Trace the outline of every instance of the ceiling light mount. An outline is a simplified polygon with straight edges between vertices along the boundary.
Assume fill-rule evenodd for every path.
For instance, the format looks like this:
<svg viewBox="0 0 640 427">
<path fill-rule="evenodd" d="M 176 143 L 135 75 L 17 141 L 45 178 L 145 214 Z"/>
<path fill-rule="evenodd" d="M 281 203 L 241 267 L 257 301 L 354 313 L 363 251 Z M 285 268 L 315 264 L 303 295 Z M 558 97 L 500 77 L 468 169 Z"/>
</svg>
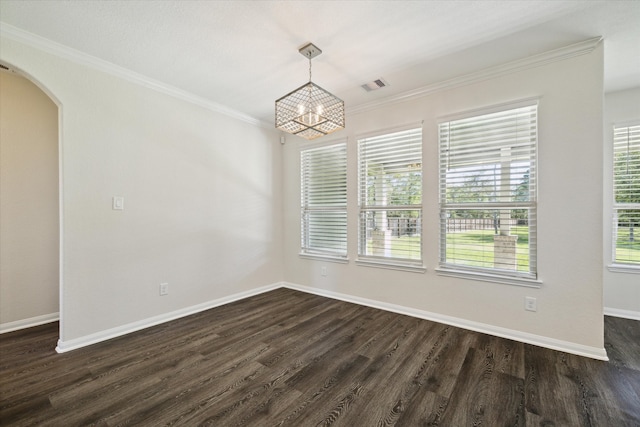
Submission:
<svg viewBox="0 0 640 427">
<path fill-rule="evenodd" d="M 312 43 L 309 43 L 299 49 L 299 53 L 301 54 L 310 60 L 314 58 L 322 53 L 322 50 L 320 49 Z"/>
<path fill-rule="evenodd" d="M 275 101 L 275 127 L 286 132 L 311 140 L 344 128 L 344 102 L 332 94 L 311 81 L 311 60 L 323 52 L 311 42 L 299 49 L 299 53 L 309 59 L 309 82 Z"/>
</svg>

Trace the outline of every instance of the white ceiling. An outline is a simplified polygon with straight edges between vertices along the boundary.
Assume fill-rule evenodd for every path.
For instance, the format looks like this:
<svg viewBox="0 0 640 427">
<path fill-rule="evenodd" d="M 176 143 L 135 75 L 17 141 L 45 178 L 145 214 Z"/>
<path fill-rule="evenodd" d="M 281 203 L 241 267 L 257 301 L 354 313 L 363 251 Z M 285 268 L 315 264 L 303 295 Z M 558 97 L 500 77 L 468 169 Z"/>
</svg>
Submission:
<svg viewBox="0 0 640 427">
<path fill-rule="evenodd" d="M 308 81 L 308 62 L 296 50 L 311 41 L 323 50 L 323 54 L 313 60 L 313 81 L 342 98 L 348 109 L 482 69 L 599 36 L 605 37 L 605 91 L 614 91 L 640 86 L 640 1 L 275 1 L 50 1 L 0 0 L 0 19 L 3 23 L 48 39 L 264 121 L 273 121 L 274 100 Z M 375 92 L 365 92 L 360 85 L 381 77 L 391 85 Z"/>
</svg>

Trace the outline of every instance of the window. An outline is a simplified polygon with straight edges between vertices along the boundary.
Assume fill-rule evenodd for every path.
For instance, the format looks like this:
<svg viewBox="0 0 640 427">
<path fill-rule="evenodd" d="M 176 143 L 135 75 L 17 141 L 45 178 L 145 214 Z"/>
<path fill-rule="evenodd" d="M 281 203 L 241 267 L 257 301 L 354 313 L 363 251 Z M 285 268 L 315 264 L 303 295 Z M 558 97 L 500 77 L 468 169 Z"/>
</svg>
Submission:
<svg viewBox="0 0 640 427">
<path fill-rule="evenodd" d="M 522 107 L 439 123 L 440 183 L 440 267 L 445 270 L 466 270 L 471 272 L 536 279 L 536 156 L 537 134 L 537 105 L 527 105 Z"/>
<path fill-rule="evenodd" d="M 422 128 L 408 130 L 359 139 L 358 144 L 359 188 L 359 260 L 364 260 L 422 265 L 421 243 L 422 213 Z"/>
<path fill-rule="evenodd" d="M 613 257 L 615 263 L 628 264 L 640 266 L 640 135 L 640 125 L 614 128 L 614 163 L 613 167 L 614 173 L 614 179 L 613 232 L 614 252 Z"/>
<path fill-rule="evenodd" d="M 347 177 L 346 142 L 315 148 L 301 150 L 301 242 L 302 254 L 347 258 Z"/>
</svg>

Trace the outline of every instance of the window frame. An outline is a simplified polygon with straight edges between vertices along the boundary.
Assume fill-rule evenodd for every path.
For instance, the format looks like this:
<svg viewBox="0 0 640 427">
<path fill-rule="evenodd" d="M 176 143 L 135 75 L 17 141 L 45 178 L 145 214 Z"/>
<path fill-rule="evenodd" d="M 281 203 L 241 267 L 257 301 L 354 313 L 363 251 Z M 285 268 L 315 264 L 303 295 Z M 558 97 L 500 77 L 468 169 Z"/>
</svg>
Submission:
<svg viewBox="0 0 640 427">
<path fill-rule="evenodd" d="M 424 163 L 423 152 L 424 134 L 423 123 L 419 122 L 399 127 L 391 128 L 356 136 L 357 150 L 358 206 L 358 243 L 356 265 L 423 273 L 427 270 L 424 266 L 424 253 L 423 228 L 424 212 L 423 203 L 424 173 L 423 167 Z M 403 133 L 407 134 L 407 140 L 401 144 L 409 144 L 409 156 L 414 154 L 416 142 L 412 138 L 419 137 L 419 169 L 414 170 L 420 174 L 419 187 L 419 202 L 400 205 L 389 204 L 384 196 L 385 203 L 379 204 L 367 204 L 367 170 L 365 161 L 372 159 L 366 155 L 366 144 L 376 140 L 383 147 L 395 137 L 403 137 Z M 366 215 L 377 212 L 392 212 L 394 211 L 418 211 L 418 217 L 414 229 L 418 230 L 419 241 L 417 246 L 419 250 L 419 258 L 413 258 L 393 256 L 386 256 L 367 254 L 367 238 L 368 228 Z M 389 153 L 383 152 L 383 156 Z M 380 158 L 378 154 L 374 157 Z"/>
<path fill-rule="evenodd" d="M 300 258 L 319 259 L 333 262 L 348 263 L 348 215 L 347 211 L 348 201 L 348 154 L 347 139 L 342 139 L 300 146 L 300 250 L 299 254 Z M 334 192 L 343 193 L 339 198 L 343 200 L 343 204 L 320 204 L 310 205 L 308 201 L 310 197 L 309 190 L 310 186 L 323 185 L 323 183 L 310 183 L 306 181 L 310 178 L 304 169 L 309 165 L 304 156 L 314 153 L 323 153 L 327 154 L 332 152 L 341 154 L 343 181 Z M 325 248 L 315 247 L 311 244 L 310 232 L 311 224 L 307 221 L 311 214 L 328 213 L 338 213 L 343 214 L 344 220 L 341 228 L 344 239 L 343 243 L 344 251 L 336 251 Z M 335 201 L 336 194 L 332 194 L 331 200 Z M 337 170 L 341 167 L 333 167 Z M 318 163 L 322 167 L 327 167 L 322 165 Z"/>
<path fill-rule="evenodd" d="M 628 133 L 631 128 L 634 128 L 634 132 L 640 132 L 640 120 L 635 120 L 621 123 L 616 123 L 611 126 L 611 165 L 612 169 L 611 174 L 611 188 L 612 192 L 611 201 L 611 234 L 612 238 L 611 245 L 611 254 L 610 263 L 608 266 L 609 271 L 616 272 L 640 274 L 640 261 L 636 262 L 626 262 L 617 260 L 618 226 L 618 211 L 623 210 L 628 210 L 637 211 L 640 216 L 640 202 L 617 202 L 616 179 L 617 181 L 616 166 L 616 153 L 618 144 L 627 144 L 627 154 L 629 151 L 630 138 Z M 627 129 L 627 138 L 621 142 L 617 142 L 616 131 Z M 633 187 L 635 192 L 640 193 L 640 180 L 637 188 Z M 632 177 L 640 179 L 640 170 Z M 640 239 L 640 227 L 638 227 L 638 239 Z M 640 152 L 640 141 L 638 141 L 638 152 Z"/>
<path fill-rule="evenodd" d="M 440 219 L 439 242 L 439 262 L 435 272 L 441 275 L 530 287 L 539 287 L 542 283 L 539 279 L 539 275 L 537 263 L 537 213 L 538 163 L 539 133 L 538 129 L 539 111 L 539 98 L 530 98 L 519 101 L 496 105 L 491 107 L 467 111 L 453 115 L 441 117 L 437 122 L 438 136 L 439 174 L 438 182 L 439 190 L 439 213 Z M 447 170 L 442 166 L 448 163 L 442 158 L 450 153 L 443 153 L 443 143 L 441 133 L 441 127 L 460 120 L 466 120 L 491 115 L 495 113 L 505 113 L 527 107 L 533 107 L 535 115 L 535 140 L 532 145 L 533 153 L 530 158 L 529 178 L 533 188 L 529 188 L 529 201 L 513 202 L 504 202 L 448 203 L 446 193 L 448 187 L 447 182 Z M 447 233 L 446 213 L 456 208 L 477 209 L 487 211 L 522 209 L 528 209 L 528 253 L 529 271 L 522 271 L 492 267 L 466 265 L 447 261 Z M 480 166 L 484 165 L 480 159 Z M 513 186 L 513 181 L 508 182 Z M 494 197 L 499 197 L 497 192 Z M 491 164 L 487 160 L 486 165 Z"/>
</svg>

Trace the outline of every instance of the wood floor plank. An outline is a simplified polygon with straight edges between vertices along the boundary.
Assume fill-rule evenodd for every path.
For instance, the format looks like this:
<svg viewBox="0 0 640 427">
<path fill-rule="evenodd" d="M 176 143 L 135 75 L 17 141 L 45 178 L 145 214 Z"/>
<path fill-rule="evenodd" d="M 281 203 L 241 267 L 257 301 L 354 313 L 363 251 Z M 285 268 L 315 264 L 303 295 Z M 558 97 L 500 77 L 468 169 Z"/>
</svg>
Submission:
<svg viewBox="0 0 640 427">
<path fill-rule="evenodd" d="M 296 390 L 295 384 L 301 381 L 305 381 L 316 372 L 324 372 L 327 367 L 327 360 L 336 363 L 353 342 L 355 336 L 362 333 L 363 327 L 371 318 L 370 308 L 353 307 L 360 313 L 336 328 L 330 336 L 310 347 L 305 347 L 304 351 L 293 355 L 286 361 L 282 360 L 268 367 L 272 372 L 271 377 L 275 376 L 278 380 L 276 384 L 266 373 L 257 379 L 258 385 L 246 390 L 241 388 L 235 393 L 225 397 L 221 404 L 228 404 L 223 412 L 215 414 L 207 418 L 207 422 L 218 423 L 222 416 L 227 417 L 227 422 L 231 422 L 238 417 L 238 411 L 246 411 L 248 407 L 259 405 L 265 390 L 286 385 L 289 389 Z"/>
<path fill-rule="evenodd" d="M 415 375 L 415 382 L 423 389 L 448 398 L 453 392 L 459 373 L 466 358 L 467 350 L 477 341 L 477 334 L 441 324 L 439 332 L 433 336 L 429 351 L 424 354 L 424 359 L 419 370 Z"/>
<path fill-rule="evenodd" d="M 212 357 L 204 357 L 193 365 L 187 365 L 181 369 L 167 375 L 160 386 L 146 392 L 139 398 L 143 403 L 131 406 L 116 418 L 120 422 L 123 415 L 136 422 L 156 422 L 166 416 L 180 419 L 192 412 L 217 402 L 227 394 L 232 392 L 246 382 L 250 381 L 266 368 L 256 360 L 270 348 L 266 343 L 245 342 L 244 345 L 233 346 L 233 355 L 221 353 Z M 225 358 L 219 358 L 220 354 Z"/>
<path fill-rule="evenodd" d="M 366 367 L 370 363 L 370 359 L 358 354 L 354 354 L 338 359 L 341 363 L 333 369 L 318 370 L 324 373 L 322 380 L 315 380 L 311 377 L 306 378 L 303 384 L 298 383 L 295 388 L 301 392 L 300 398 L 287 408 L 278 413 L 273 414 L 269 419 L 265 420 L 268 425 L 286 426 L 315 425 L 319 422 L 319 408 L 329 408 L 334 397 L 340 388 L 352 382 Z M 317 408 L 312 411 L 308 408 Z"/>
<path fill-rule="evenodd" d="M 628 411 L 633 410 L 633 403 L 640 402 L 638 395 L 632 388 L 632 380 L 640 378 L 638 372 L 610 363 L 585 358 L 573 355 L 567 355 L 567 364 L 569 368 L 569 377 L 580 392 L 580 401 L 584 410 L 585 416 L 589 421 L 591 425 L 620 425 L 631 424 L 633 420 Z M 618 405 L 608 404 L 598 406 L 598 402 L 620 403 Z M 613 382 L 618 385 L 615 389 L 606 386 Z M 640 412 L 637 407 L 636 411 Z"/>
<path fill-rule="evenodd" d="M 299 342 L 300 346 L 288 342 L 287 349 L 293 347 L 293 351 L 287 353 L 287 357 L 282 357 L 281 351 L 276 358 L 262 359 L 261 362 L 270 367 L 275 367 L 297 363 L 303 365 L 302 372 L 289 381 L 291 385 L 298 376 L 304 375 L 306 370 L 315 369 L 314 365 L 334 352 L 338 349 L 346 349 L 350 343 L 359 337 L 363 337 L 366 332 L 365 326 L 371 321 L 371 309 L 364 307 L 350 306 L 351 313 L 345 320 L 335 319 L 328 323 L 320 330 L 313 328 L 314 333 Z"/>
<path fill-rule="evenodd" d="M 345 423 L 356 423 L 361 422 L 365 425 L 394 425 L 410 401 L 413 395 L 407 386 L 412 383 L 424 358 L 422 351 L 428 346 L 430 336 L 432 336 L 435 324 L 416 319 L 407 319 L 410 321 L 395 333 L 388 331 L 388 335 L 395 336 L 395 340 L 387 351 L 381 350 L 378 356 L 374 358 L 371 366 L 366 372 L 366 376 L 360 379 L 363 389 L 360 393 L 360 398 L 352 403 L 352 410 L 344 417 Z M 382 395 L 378 387 L 379 383 L 386 384 L 385 391 Z"/>
<path fill-rule="evenodd" d="M 571 423 L 587 426 L 591 425 L 588 414 L 585 410 L 581 395 L 582 391 L 571 379 L 571 371 L 566 362 L 567 355 L 559 352 L 551 352 L 535 346 L 526 345 L 525 360 L 526 377 L 525 390 L 527 411 L 537 415 L 546 425 L 571 425 Z"/>
<path fill-rule="evenodd" d="M 637 326 L 638 322 L 633 320 L 605 316 L 605 348 L 611 363 L 618 366 L 623 366 L 640 372 L 640 358 L 636 356 L 640 353 L 640 330 Z"/>
<path fill-rule="evenodd" d="M 61 355 L 54 352 L 59 330 L 56 323 L 0 335 L 0 426 L 152 426 L 169 425 L 260 426 L 417 426 L 518 425 L 539 426 L 640 426 L 640 322 L 605 317 L 605 346 L 612 361 L 606 363 L 388 312 L 287 289 L 279 289 Z"/>
<path fill-rule="evenodd" d="M 243 364 L 236 364 L 233 368 L 210 374 L 205 374 L 201 372 L 197 379 L 192 380 L 186 385 L 174 381 L 159 393 L 149 390 L 146 394 L 146 398 L 129 406 L 118 412 L 111 413 L 106 419 L 110 425 L 165 425 L 188 424 L 188 420 L 201 419 L 209 408 L 217 409 L 217 403 L 225 396 L 250 381 L 266 368 L 253 360 Z"/>
<path fill-rule="evenodd" d="M 449 403 L 442 418 L 442 425 L 503 425 L 518 426 L 525 425 L 525 400 L 523 379 L 496 371 L 496 362 L 495 355 L 488 346 L 480 349 L 469 348 L 467 355 L 459 374 L 452 394 L 449 398 Z M 501 404 L 496 405 L 497 398 Z"/>
<path fill-rule="evenodd" d="M 392 409 L 397 414 L 399 425 L 435 425 L 441 417 L 448 403 L 448 397 L 452 394 L 458 374 L 462 367 L 470 341 L 475 341 L 476 336 L 466 333 L 461 333 L 459 329 L 440 324 L 433 324 L 428 337 L 423 344 L 423 349 L 415 353 L 419 356 L 419 361 L 406 376 L 409 381 L 405 382 L 401 390 L 397 391 L 395 401 L 401 403 L 401 407 Z"/>
</svg>

